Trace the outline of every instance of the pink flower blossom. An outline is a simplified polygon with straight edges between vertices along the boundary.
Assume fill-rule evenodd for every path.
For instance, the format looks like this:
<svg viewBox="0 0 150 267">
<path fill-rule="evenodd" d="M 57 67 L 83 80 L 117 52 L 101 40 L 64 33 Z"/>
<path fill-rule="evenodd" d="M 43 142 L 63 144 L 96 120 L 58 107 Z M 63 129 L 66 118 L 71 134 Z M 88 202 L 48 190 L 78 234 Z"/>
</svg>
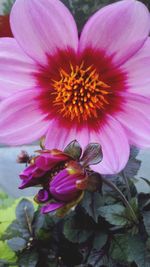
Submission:
<svg viewBox="0 0 150 267">
<path fill-rule="evenodd" d="M 84 27 L 79 39 L 77 29 L 74 19 L 66 7 L 58 0 L 16 0 L 10 16 L 11 26 L 14 38 L 5 38 L 0 40 L 0 96 L 3 100 L 0 105 L 0 142 L 12 145 L 26 144 L 46 135 L 46 147 L 50 149 L 55 148 L 63 149 L 71 140 L 76 139 L 84 146 L 91 142 L 101 143 L 103 151 L 103 162 L 94 168 L 104 174 L 116 173 L 123 169 L 129 157 L 129 144 L 144 148 L 150 146 L 150 41 L 149 37 L 150 27 L 150 16 L 146 7 L 140 2 L 133 0 L 124 0 L 105 7 L 100 10 L 91 17 Z"/>
</svg>

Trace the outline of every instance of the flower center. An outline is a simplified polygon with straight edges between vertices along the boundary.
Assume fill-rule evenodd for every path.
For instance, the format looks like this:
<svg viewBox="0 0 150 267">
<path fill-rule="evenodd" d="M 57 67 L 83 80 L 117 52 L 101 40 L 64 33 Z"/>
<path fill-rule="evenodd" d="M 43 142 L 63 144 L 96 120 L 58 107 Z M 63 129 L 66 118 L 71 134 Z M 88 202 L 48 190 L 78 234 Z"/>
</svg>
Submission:
<svg viewBox="0 0 150 267">
<path fill-rule="evenodd" d="M 69 118 L 72 120 L 76 118 L 80 121 L 83 120 L 88 120 L 88 118 L 98 117 L 98 112 L 104 110 L 107 104 L 109 106 L 109 100 L 108 96 L 112 93 L 109 86 L 101 80 L 100 76 L 97 72 L 92 65 L 86 68 L 84 66 L 83 62 L 79 65 L 74 66 L 70 63 L 70 70 L 68 74 L 64 69 L 60 69 L 60 80 L 53 80 L 53 88 L 55 89 L 53 93 L 54 97 L 53 104 L 58 107 L 58 111 L 62 114 L 63 117 Z"/>
</svg>

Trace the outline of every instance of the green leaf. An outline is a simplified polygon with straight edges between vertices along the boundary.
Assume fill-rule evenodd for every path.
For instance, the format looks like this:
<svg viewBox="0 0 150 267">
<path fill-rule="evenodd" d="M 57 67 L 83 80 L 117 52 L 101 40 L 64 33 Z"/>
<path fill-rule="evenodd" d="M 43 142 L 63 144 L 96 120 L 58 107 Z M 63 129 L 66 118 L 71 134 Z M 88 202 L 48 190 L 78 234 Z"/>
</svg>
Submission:
<svg viewBox="0 0 150 267">
<path fill-rule="evenodd" d="M 80 229 L 77 227 L 76 222 L 74 218 L 75 217 L 72 217 L 68 218 L 64 224 L 63 232 L 66 238 L 70 241 L 74 243 L 81 243 L 85 242 L 91 235 L 92 233 L 93 232 L 89 230 Z"/>
<path fill-rule="evenodd" d="M 1 237 L 4 233 L 5 231 L 8 227 L 15 219 L 16 218 L 15 214 L 15 210 L 17 205 L 19 201 L 19 199 L 17 200 L 8 207 L 4 209 L 0 209 L 0 239 Z"/>
<path fill-rule="evenodd" d="M 99 209 L 99 214 L 107 220 L 110 224 L 118 226 L 122 226 L 126 225 L 127 221 L 125 217 L 124 218 L 125 207 L 120 204 L 115 204 L 111 205 L 105 206 L 99 208 L 98 211 Z"/>
<path fill-rule="evenodd" d="M 76 160 L 79 160 L 80 157 L 82 152 L 82 149 L 79 143 L 75 140 L 73 141 L 68 145 L 67 146 L 64 150 L 65 154 L 66 153 Z"/>
<path fill-rule="evenodd" d="M 1 211 L 3 212 L 0 211 L 0 220 L 3 220 L 0 225 L 0 230 L 2 234 L 3 238 L 8 239 L 6 240 L 11 239 L 15 237 L 20 237 L 27 240 L 32 236 L 32 222 L 34 214 L 34 211 L 32 203 L 28 200 L 23 200 L 17 199 L 13 206 L 5 210 L 5 212 Z M 24 208 L 26 204 L 27 208 L 28 207 L 25 213 L 24 211 Z M 17 214 L 17 219 L 16 221 L 15 211 Z M 6 230 L 7 228 L 7 232 Z"/>
<path fill-rule="evenodd" d="M 14 202 L 10 203 L 13 204 L 8 206 L 10 207 L 5 207 L 5 209 L 0 209 L 0 239 L 4 233 L 11 223 L 16 219 L 16 215 L 15 213 L 16 207 L 20 201 L 20 197 L 18 200 L 17 198 Z M 20 209 L 18 208 L 17 207 L 18 217 L 18 223 L 20 223 L 19 227 L 17 228 L 23 229 L 24 224 L 22 223 L 26 221 L 25 220 L 25 216 L 24 213 L 22 209 L 23 206 L 20 206 L 19 204 Z M 26 201 L 23 203 L 28 203 L 28 209 L 30 210 L 29 213 L 29 217 L 34 215 L 33 207 L 32 203 L 28 200 L 24 200 Z M 27 227 L 27 224 L 25 222 L 26 227 Z M 37 206 L 36 204 L 35 207 Z"/>
<path fill-rule="evenodd" d="M 127 207 L 125 207 L 121 204 L 117 203 L 112 205 L 107 205 L 102 207 L 97 210 L 99 210 L 99 214 L 106 219 L 106 221 L 113 225 L 117 226 L 134 225 L 135 223 L 135 217 L 139 218 L 138 217 L 139 213 L 138 208 L 137 198 L 133 198 L 130 200 L 130 204 L 131 208 Z M 134 212 L 134 216 L 133 218 L 133 214 Z"/>
<path fill-rule="evenodd" d="M 144 211 L 142 212 L 144 224 L 146 229 L 146 231 L 149 237 L 150 237 L 150 211 Z"/>
<path fill-rule="evenodd" d="M 141 238 L 138 234 L 137 236 L 129 236 L 128 240 L 129 248 L 129 256 L 130 260 L 136 262 L 137 266 L 140 267 L 149 267 L 150 265 L 150 255 L 148 251 L 146 249 L 146 245 L 143 241 L 142 236 Z"/>
<path fill-rule="evenodd" d="M 146 252 L 146 245 L 143 241 L 142 237 L 138 235 L 133 236 L 127 235 L 122 235 L 116 235 L 115 236 L 111 244 L 110 251 L 111 257 L 115 260 L 121 263 L 131 263 L 135 262 L 136 263 L 138 267 L 149 267 L 150 259 L 148 252 L 147 250 Z"/>
<path fill-rule="evenodd" d="M 26 242 L 27 244 L 26 240 L 22 239 L 24 238 L 17 237 L 15 237 L 7 241 L 8 245 L 12 250 L 16 252 L 21 251 L 26 247 Z"/>
<path fill-rule="evenodd" d="M 46 225 L 46 215 L 39 213 L 39 211 L 37 211 L 35 215 L 35 217 L 33 227 L 35 236 L 39 238 L 41 236 L 41 232 L 43 232 Z M 48 219 L 51 220 L 51 218 Z"/>
<path fill-rule="evenodd" d="M 33 234 L 33 227 L 32 225 L 34 217 L 34 207 L 32 203 L 32 202 L 27 199 L 22 199 L 19 203 L 16 209 L 16 216 L 19 227 L 19 232 L 21 233 L 18 235 L 24 239 L 28 240 L 30 236 L 31 238 Z"/>
<path fill-rule="evenodd" d="M 31 201 L 30 203 L 30 201 L 26 199 L 22 199 L 18 205 L 16 209 L 16 217 L 19 223 L 24 227 L 29 228 L 31 227 L 34 216 L 34 207 L 32 203 Z"/>
<path fill-rule="evenodd" d="M 128 249 L 129 251 L 128 244 L 128 236 L 126 235 L 121 235 L 117 234 L 119 235 L 115 235 L 114 239 L 112 240 L 110 250 L 109 252 L 112 258 L 113 259 L 122 263 L 126 263 L 129 262 L 128 259 Z"/>
<path fill-rule="evenodd" d="M 6 241 L 0 241 L 0 260 L 5 260 L 9 262 L 14 262 L 16 261 L 16 257 L 14 252 L 9 248 Z"/>
<path fill-rule="evenodd" d="M 96 251 L 95 249 L 92 249 L 90 253 L 90 255 L 88 255 L 88 257 L 87 264 L 83 267 L 117 267 L 116 264 L 114 266 L 112 259 L 108 258 L 108 257 L 103 255 L 103 252 L 101 255 L 100 251 Z M 82 267 L 82 265 L 80 266 Z"/>
<path fill-rule="evenodd" d="M 19 226 L 17 221 L 16 220 L 12 222 L 8 227 L 4 233 L 2 237 L 3 240 L 7 240 L 12 239 L 12 238 L 18 236 L 19 238 L 19 236 L 21 237 L 22 235 L 20 230 L 20 226 Z"/>
<path fill-rule="evenodd" d="M 131 207 L 131 208 L 127 207 L 125 209 L 124 215 L 127 220 L 129 224 L 133 222 L 134 222 L 133 213 L 133 211 L 138 220 L 139 214 L 138 202 L 137 198 L 132 198 L 129 202 L 129 203 Z M 132 212 L 131 209 L 132 208 Z"/>
<path fill-rule="evenodd" d="M 37 266 L 38 258 L 38 253 L 34 251 L 29 252 L 23 253 L 21 257 L 20 258 L 19 262 L 19 266 L 24 267 L 35 267 Z"/>
<path fill-rule="evenodd" d="M 99 207 L 103 206 L 104 204 L 102 196 L 97 192 L 93 193 L 89 192 L 86 192 L 84 196 L 83 201 L 82 200 L 81 205 L 85 210 L 88 215 L 92 217 L 95 222 L 98 222 L 98 218 L 100 214 L 99 209 Z"/>
<path fill-rule="evenodd" d="M 33 227 L 33 231 L 36 239 L 37 238 L 39 240 L 43 240 L 50 239 L 52 234 L 52 232 L 54 228 L 57 223 L 58 222 L 55 222 L 53 215 L 49 214 L 42 214 L 41 215 L 40 210 L 38 210 L 35 215 Z"/>
<path fill-rule="evenodd" d="M 130 199 L 129 203 L 131 206 L 136 215 L 138 215 L 139 211 L 138 204 L 138 199 L 135 197 L 134 197 Z"/>
<path fill-rule="evenodd" d="M 21 224 L 16 220 L 11 224 L 10 224 L 6 231 L 4 235 L 4 238 L 9 239 L 11 239 L 17 236 L 18 237 L 20 237 L 26 240 L 28 240 L 31 236 L 31 234 L 27 226 L 24 226 Z"/>
<path fill-rule="evenodd" d="M 127 178 L 130 179 L 136 176 L 137 175 L 139 170 L 141 166 L 141 161 L 138 159 L 136 159 L 137 155 L 138 155 L 139 151 L 137 148 L 133 147 L 131 147 L 130 153 L 130 157 L 126 166 L 124 170 L 124 173 Z"/>
<path fill-rule="evenodd" d="M 150 238 L 148 238 L 146 242 L 146 246 L 149 251 L 150 251 Z"/>
<path fill-rule="evenodd" d="M 106 244 L 108 237 L 109 236 L 105 233 L 103 232 L 99 232 L 95 234 L 95 236 L 93 244 L 93 248 L 100 251 L 102 247 Z"/>
</svg>

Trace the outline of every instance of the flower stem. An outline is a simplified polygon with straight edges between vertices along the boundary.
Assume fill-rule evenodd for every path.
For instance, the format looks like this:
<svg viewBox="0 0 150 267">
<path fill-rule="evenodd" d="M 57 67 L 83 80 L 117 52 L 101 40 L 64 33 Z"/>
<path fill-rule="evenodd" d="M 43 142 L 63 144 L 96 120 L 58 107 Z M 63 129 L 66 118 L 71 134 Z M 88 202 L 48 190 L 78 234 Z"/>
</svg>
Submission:
<svg viewBox="0 0 150 267">
<path fill-rule="evenodd" d="M 104 178 L 105 177 L 101 177 L 102 181 L 108 186 L 117 192 L 118 192 L 118 193 L 120 196 L 124 204 L 127 208 L 129 208 L 130 211 L 133 219 L 135 223 L 138 223 L 138 220 L 134 211 L 132 207 L 124 195 L 118 187 L 113 183 L 109 180 Z"/>
<path fill-rule="evenodd" d="M 128 179 L 126 176 L 124 171 L 121 172 L 121 173 L 126 186 L 128 199 L 129 201 L 131 199 L 131 195 L 130 190 Z"/>
</svg>

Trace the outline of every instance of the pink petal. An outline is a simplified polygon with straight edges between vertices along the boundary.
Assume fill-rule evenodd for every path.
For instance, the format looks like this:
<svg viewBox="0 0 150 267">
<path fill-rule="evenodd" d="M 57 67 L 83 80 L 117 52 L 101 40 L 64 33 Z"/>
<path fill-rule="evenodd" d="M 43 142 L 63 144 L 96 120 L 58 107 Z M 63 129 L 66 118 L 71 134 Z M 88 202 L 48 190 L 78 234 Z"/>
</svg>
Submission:
<svg viewBox="0 0 150 267">
<path fill-rule="evenodd" d="M 55 187 L 61 184 L 62 182 L 62 180 L 66 180 L 67 179 L 68 180 L 69 173 L 68 172 L 66 169 L 61 170 L 55 177 L 54 175 L 54 179 L 52 179 L 51 183 L 50 181 L 50 186 Z"/>
<path fill-rule="evenodd" d="M 128 160 L 129 156 L 129 145 L 126 134 L 122 127 L 113 117 L 109 116 L 108 115 L 106 122 L 99 130 L 99 132 L 91 132 L 91 137 L 90 142 L 96 142 L 101 144 L 103 153 L 103 158 L 102 162 L 97 165 L 95 165 L 91 166 L 92 169 L 101 173 L 102 174 L 110 174 L 119 173 L 125 166 Z"/>
<path fill-rule="evenodd" d="M 64 203 L 56 202 L 58 203 L 50 203 L 42 207 L 41 210 L 42 213 L 46 213 L 54 211 L 64 206 L 66 204 Z"/>
<path fill-rule="evenodd" d="M 124 0 L 107 6 L 98 11 L 96 14 L 92 16 L 85 26 L 81 35 L 80 48 L 82 51 L 88 46 L 98 49 L 106 51 L 106 55 L 114 57 L 114 63 L 120 64 L 125 61 L 138 51 L 144 43 L 145 40 L 148 36 L 150 29 L 150 18 L 148 10 L 142 3 L 134 0 Z"/>
<path fill-rule="evenodd" d="M 77 50 L 78 44 L 78 37 L 77 28 L 74 20 L 71 14 L 67 8 L 58 0 L 16 0 L 12 10 L 10 18 L 12 30 L 15 37 L 26 53 L 41 63 L 45 63 L 47 60 L 47 54 L 52 54 L 58 49 L 66 49 L 68 46 L 76 50 Z"/>
<path fill-rule="evenodd" d="M 45 173 L 45 172 L 39 169 L 34 165 L 29 166 L 24 172 L 23 172 L 19 175 L 22 180 L 22 182 L 20 186 L 19 185 L 19 189 L 23 189 L 25 188 L 34 186 L 42 184 L 41 183 L 41 178 Z"/>
<path fill-rule="evenodd" d="M 57 152 L 57 154 L 50 151 L 48 152 L 41 153 L 41 155 L 40 156 L 36 158 L 35 162 L 37 167 L 41 169 L 42 170 L 47 171 L 55 167 L 58 163 L 62 163 L 68 160 L 69 158 L 70 157 L 66 155 L 61 152 L 60 153 L 59 155 Z"/>
<path fill-rule="evenodd" d="M 53 122 L 49 124 L 49 129 L 47 133 L 45 143 L 45 147 L 48 149 L 52 149 L 56 148 L 62 150 L 68 145 L 71 141 L 76 140 L 81 144 L 82 148 L 86 147 L 89 142 L 89 130 L 88 128 L 83 126 L 81 129 L 78 129 L 73 126 L 68 128 L 69 127 L 65 127 L 65 125 L 60 124 L 57 120 L 53 120 Z"/>
<path fill-rule="evenodd" d="M 127 74 L 128 80 L 128 91 L 132 93 L 137 93 L 143 95 L 150 96 L 150 51 L 150 38 L 148 38 L 143 47 L 130 59 L 122 66 L 123 72 L 124 70 Z"/>
<path fill-rule="evenodd" d="M 125 101 L 123 105 L 122 106 L 122 111 L 121 111 L 115 115 L 116 119 L 121 123 L 125 130 L 127 135 L 130 142 L 130 144 L 134 145 L 140 148 L 143 148 L 150 147 L 150 99 L 139 95 L 133 94 L 126 94 L 128 93 L 124 94 Z"/>
<path fill-rule="evenodd" d="M 38 88 L 34 89 L 31 89 L 20 91 L 12 96 L 9 97 L 2 101 L 0 105 L 0 143 L 3 143 L 11 145 L 18 145 L 22 144 L 29 143 L 38 139 L 43 136 L 46 132 L 48 127 L 48 121 L 46 121 L 46 114 L 42 114 L 38 108 L 38 103 L 34 98 L 38 96 Z"/>
<path fill-rule="evenodd" d="M 50 184 L 50 191 L 52 196 L 56 199 L 62 201 L 69 201 L 74 199 L 78 194 L 76 186 L 76 180 L 79 178 L 75 175 L 72 175 L 68 173 L 66 169 L 60 171 L 53 179 Z"/>
<path fill-rule="evenodd" d="M 15 39 L 11 38 L 0 38 L 0 98 L 4 98 L 10 95 L 19 90 L 23 90 L 24 89 L 33 87 L 35 84 L 35 79 L 33 75 L 34 74 L 36 73 L 36 66 L 35 62 L 26 55 L 20 48 Z"/>
</svg>

